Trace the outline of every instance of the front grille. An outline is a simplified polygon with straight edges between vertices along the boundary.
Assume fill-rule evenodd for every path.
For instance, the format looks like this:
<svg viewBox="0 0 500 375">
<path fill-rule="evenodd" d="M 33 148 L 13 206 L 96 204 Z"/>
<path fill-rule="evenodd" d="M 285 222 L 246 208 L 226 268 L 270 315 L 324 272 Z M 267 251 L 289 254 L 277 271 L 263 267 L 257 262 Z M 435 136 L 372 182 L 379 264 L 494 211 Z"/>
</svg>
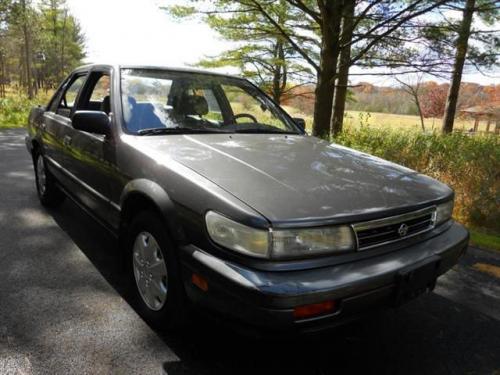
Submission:
<svg viewBox="0 0 500 375">
<path fill-rule="evenodd" d="M 405 239 L 432 229 L 434 227 L 435 215 L 435 207 L 429 207 L 420 210 L 404 214 L 376 220 L 358 223 L 352 226 L 357 238 L 358 250 L 362 250 Z"/>
</svg>

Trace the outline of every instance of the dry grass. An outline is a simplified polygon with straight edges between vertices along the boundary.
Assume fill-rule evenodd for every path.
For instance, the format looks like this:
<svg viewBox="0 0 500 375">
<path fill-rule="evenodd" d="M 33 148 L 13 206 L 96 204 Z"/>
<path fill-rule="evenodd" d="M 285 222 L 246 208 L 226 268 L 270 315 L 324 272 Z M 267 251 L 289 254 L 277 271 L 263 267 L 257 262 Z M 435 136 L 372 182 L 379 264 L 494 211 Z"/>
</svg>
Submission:
<svg viewBox="0 0 500 375">
<path fill-rule="evenodd" d="M 471 267 L 481 272 L 486 273 L 490 275 L 499 279 L 500 279 L 500 267 L 494 265 L 483 263 L 476 263 Z"/>
<path fill-rule="evenodd" d="M 437 179 L 451 186 L 455 191 L 455 206 L 454 215 L 456 219 L 472 227 L 483 228 L 488 228 L 495 234 L 500 233 L 500 212 L 497 205 L 500 200 L 500 137 L 492 135 L 488 136 L 471 136 L 457 132 L 449 135 L 441 135 L 437 133 L 424 133 L 415 131 L 387 128 L 377 128 L 373 126 L 362 126 L 358 128 L 348 128 L 334 141 L 336 142 L 400 164 Z"/>
<path fill-rule="evenodd" d="M 386 128 L 421 131 L 420 120 L 418 116 L 404 115 L 384 113 L 372 113 L 357 111 L 346 111 L 345 120 L 345 127 L 351 127 L 358 128 L 363 125 L 369 125 L 375 128 Z M 292 107 L 284 106 L 285 110 L 293 117 L 305 118 L 308 130 L 312 129 L 312 116 L 306 114 L 299 111 Z M 467 131 L 475 126 L 473 120 L 458 118 L 455 121 L 454 129 L 461 131 Z M 426 130 L 439 130 L 441 126 L 441 119 L 437 118 L 429 118 L 424 120 Z M 482 120 L 479 124 L 479 131 L 486 131 L 487 122 Z M 490 132 L 493 131 L 495 125 L 493 122 L 490 126 Z"/>
</svg>

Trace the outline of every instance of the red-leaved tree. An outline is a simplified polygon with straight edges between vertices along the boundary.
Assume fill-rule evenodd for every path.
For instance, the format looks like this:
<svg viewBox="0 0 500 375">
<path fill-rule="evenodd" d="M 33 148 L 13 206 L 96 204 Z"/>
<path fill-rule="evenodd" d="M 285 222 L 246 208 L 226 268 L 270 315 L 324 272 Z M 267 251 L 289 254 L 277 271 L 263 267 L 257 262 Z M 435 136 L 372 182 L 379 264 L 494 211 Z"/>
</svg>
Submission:
<svg viewBox="0 0 500 375">
<path fill-rule="evenodd" d="M 448 88 L 448 84 L 442 84 L 440 85 L 434 82 L 427 82 L 424 86 L 420 98 L 420 102 L 421 106 L 422 114 L 425 118 L 435 117 L 436 118 L 440 118 L 443 116 L 446 103 Z"/>
</svg>

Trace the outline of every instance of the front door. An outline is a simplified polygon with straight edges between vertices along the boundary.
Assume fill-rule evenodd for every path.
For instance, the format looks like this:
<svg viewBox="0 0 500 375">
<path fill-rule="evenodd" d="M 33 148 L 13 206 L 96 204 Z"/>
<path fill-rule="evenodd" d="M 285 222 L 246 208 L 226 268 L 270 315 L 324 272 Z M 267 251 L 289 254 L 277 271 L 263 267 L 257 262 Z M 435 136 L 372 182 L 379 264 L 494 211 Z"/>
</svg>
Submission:
<svg viewBox="0 0 500 375">
<path fill-rule="evenodd" d="M 67 149 L 68 164 L 71 172 L 80 186 L 78 199 L 94 214 L 105 223 L 115 227 L 118 208 L 109 201 L 109 182 L 115 172 L 114 165 L 114 142 L 112 136 L 108 136 L 72 129 L 70 145 Z M 110 70 L 92 70 L 89 75 L 87 82 L 81 93 L 76 110 L 99 111 L 105 112 L 109 117 L 111 110 Z"/>
</svg>

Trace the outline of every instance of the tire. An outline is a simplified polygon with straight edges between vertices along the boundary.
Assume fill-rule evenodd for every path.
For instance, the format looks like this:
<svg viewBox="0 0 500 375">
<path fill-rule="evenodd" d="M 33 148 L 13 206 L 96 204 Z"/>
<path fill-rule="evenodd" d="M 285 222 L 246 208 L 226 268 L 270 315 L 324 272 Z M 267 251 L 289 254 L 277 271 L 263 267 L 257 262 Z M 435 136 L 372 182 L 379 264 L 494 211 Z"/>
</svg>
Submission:
<svg viewBox="0 0 500 375">
<path fill-rule="evenodd" d="M 35 153 L 33 158 L 35 174 L 35 178 L 37 194 L 42 205 L 46 207 L 55 207 L 62 203 L 65 197 L 63 193 L 59 190 L 55 183 L 55 179 L 50 173 L 46 166 L 45 160 L 41 154 Z"/>
<path fill-rule="evenodd" d="M 131 222 L 125 242 L 126 250 L 124 262 L 127 278 L 128 288 L 139 313 L 150 325 L 160 330 L 177 330 L 183 327 L 185 323 L 186 307 L 186 300 L 182 282 L 179 263 L 175 252 L 175 248 L 167 235 L 164 221 L 157 213 L 150 211 L 145 211 L 138 214 Z"/>
</svg>

